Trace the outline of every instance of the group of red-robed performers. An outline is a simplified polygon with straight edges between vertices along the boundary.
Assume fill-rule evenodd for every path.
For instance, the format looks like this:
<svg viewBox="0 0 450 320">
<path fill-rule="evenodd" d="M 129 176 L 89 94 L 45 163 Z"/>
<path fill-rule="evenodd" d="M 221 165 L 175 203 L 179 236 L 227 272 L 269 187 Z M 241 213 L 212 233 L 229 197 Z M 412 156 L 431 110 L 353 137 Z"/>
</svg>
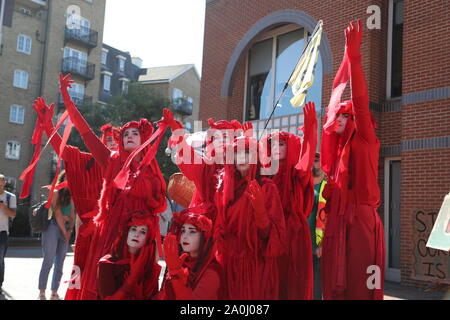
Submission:
<svg viewBox="0 0 450 320">
<path fill-rule="evenodd" d="M 60 88 L 67 111 L 69 132 L 73 122 L 91 153 L 86 153 L 66 144 L 69 133 L 59 136 L 52 123 L 53 106 L 48 107 L 40 97 L 34 105 L 38 118 L 33 141 L 45 131 L 52 146 L 63 161 L 69 189 L 78 215 L 82 222 L 76 238 L 73 276 L 65 298 L 73 300 L 112 299 L 229 299 L 233 300 L 294 299 L 308 300 L 313 298 L 313 275 L 311 239 L 307 220 L 314 205 L 314 189 L 312 168 L 317 146 L 317 121 L 314 102 L 307 102 L 304 108 L 303 138 L 287 132 L 278 132 L 265 135 L 259 142 L 254 138 L 251 123 L 242 124 L 237 121 L 210 120 L 202 153 L 197 153 L 181 125 L 166 108 L 156 130 L 146 118 L 130 122 L 119 128 L 103 125 L 101 140 L 97 137 L 71 100 L 68 91 L 71 82 L 70 75 L 60 77 Z M 334 82 L 332 97 L 327 110 L 321 145 L 321 165 L 329 179 L 324 191 L 327 219 L 322 249 L 322 287 L 324 299 L 383 299 L 384 250 L 383 227 L 376 211 L 380 197 L 377 182 L 379 142 L 375 134 L 375 124 L 369 111 L 367 90 L 361 64 L 362 27 L 359 21 L 350 23 L 346 31 L 346 45 L 343 61 Z M 167 127 L 173 131 L 169 143 L 180 171 L 196 185 L 193 199 L 187 209 L 175 214 L 169 235 L 161 242 L 157 214 L 166 210 L 166 185 L 154 156 Z M 162 269 L 158 263 L 159 257 L 164 257 L 167 269 L 161 289 L 157 283 Z M 351 101 L 339 102 L 346 84 L 351 81 Z M 378 266 L 378 285 L 369 285 L 370 269 Z M 31 174 L 27 174 L 24 183 L 29 186 Z"/>
</svg>

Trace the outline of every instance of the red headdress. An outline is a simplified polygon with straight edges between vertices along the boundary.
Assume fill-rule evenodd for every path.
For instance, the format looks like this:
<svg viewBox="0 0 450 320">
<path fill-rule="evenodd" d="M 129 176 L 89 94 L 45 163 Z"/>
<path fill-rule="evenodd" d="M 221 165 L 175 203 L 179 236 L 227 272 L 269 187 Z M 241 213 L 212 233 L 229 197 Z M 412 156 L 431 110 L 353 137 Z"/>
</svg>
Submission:
<svg viewBox="0 0 450 320">
<path fill-rule="evenodd" d="M 141 141 L 141 143 L 143 143 L 153 134 L 154 130 L 153 126 L 152 125 L 147 119 L 142 118 L 138 121 L 130 121 L 120 128 L 120 140 L 119 147 L 120 153 L 126 152 L 123 145 L 123 138 L 124 132 L 128 129 L 132 128 L 136 128 L 139 130 Z M 144 155 L 145 153 L 147 148 L 143 150 Z"/>
<path fill-rule="evenodd" d="M 199 231 L 203 232 L 206 241 L 211 237 L 212 233 L 212 221 L 204 215 L 204 211 L 202 207 L 192 207 L 179 212 L 174 213 L 173 222 L 171 229 L 171 233 L 177 236 L 177 239 L 179 239 L 181 231 L 181 227 L 185 224 L 191 224 L 196 227 Z"/>
<path fill-rule="evenodd" d="M 150 212 L 142 211 L 133 212 L 127 223 L 123 225 L 118 237 L 111 247 L 111 255 L 116 261 L 110 263 L 123 264 L 130 264 L 130 270 L 132 270 L 137 257 L 131 255 L 128 250 L 127 240 L 130 227 L 135 226 L 147 226 L 148 230 L 144 246 L 139 250 L 138 255 L 146 255 L 145 259 L 146 263 L 143 265 L 145 277 L 139 280 L 135 287 L 135 292 L 134 292 L 136 299 L 145 299 L 155 294 L 158 289 L 158 279 L 160 271 L 160 268 L 155 259 L 156 253 L 156 241 L 158 220 L 157 216 L 150 214 Z M 123 276 L 126 278 L 127 274 Z"/>
<path fill-rule="evenodd" d="M 277 137 L 279 141 L 284 141 L 287 147 L 285 159 L 280 161 L 278 165 L 278 170 L 274 174 L 274 181 L 280 191 L 280 195 L 284 209 L 291 206 L 295 207 L 295 203 L 289 203 L 292 198 L 290 195 L 293 189 L 292 178 L 292 172 L 299 160 L 301 149 L 301 144 L 300 137 L 291 133 L 282 131 L 278 131 L 267 135 L 260 141 L 261 148 L 265 148 L 266 155 L 270 157 L 271 155 L 271 148 L 275 137 Z M 270 161 L 264 161 L 266 167 L 272 164 Z"/>
</svg>

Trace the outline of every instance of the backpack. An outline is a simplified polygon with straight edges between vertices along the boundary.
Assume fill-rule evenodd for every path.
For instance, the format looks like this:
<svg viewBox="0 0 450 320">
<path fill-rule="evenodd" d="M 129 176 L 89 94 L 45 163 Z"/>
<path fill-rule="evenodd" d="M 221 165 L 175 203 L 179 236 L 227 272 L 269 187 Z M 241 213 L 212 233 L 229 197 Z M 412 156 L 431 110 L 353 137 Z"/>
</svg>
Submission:
<svg viewBox="0 0 450 320">
<path fill-rule="evenodd" d="M 29 223 L 32 231 L 35 233 L 41 233 L 47 230 L 48 227 L 50 223 L 50 221 L 48 217 L 48 211 L 50 210 L 45 207 L 47 201 L 43 201 L 45 202 L 40 203 L 33 207 L 31 208 L 33 209 L 30 213 L 29 219 Z"/>
</svg>

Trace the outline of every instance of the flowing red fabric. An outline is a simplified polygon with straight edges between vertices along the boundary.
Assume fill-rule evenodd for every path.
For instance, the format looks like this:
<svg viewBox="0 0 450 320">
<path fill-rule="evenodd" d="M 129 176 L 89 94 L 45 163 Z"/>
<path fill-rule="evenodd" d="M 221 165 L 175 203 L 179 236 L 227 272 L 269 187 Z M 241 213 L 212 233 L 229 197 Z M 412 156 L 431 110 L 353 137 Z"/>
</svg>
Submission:
<svg viewBox="0 0 450 320">
<path fill-rule="evenodd" d="M 324 299 L 383 299 L 384 265 L 384 237 L 382 223 L 376 211 L 380 200 L 380 193 L 378 183 L 378 159 L 380 143 L 375 134 L 375 127 L 368 105 L 368 95 L 360 58 L 348 58 L 346 49 L 343 61 L 348 61 L 351 83 L 353 117 L 349 118 L 344 133 L 338 135 L 335 131 L 334 123 L 340 108 L 344 108 L 350 104 L 337 104 L 336 108 L 328 108 L 327 113 L 327 122 L 329 126 L 324 128 L 322 137 L 321 156 L 321 165 L 330 180 L 324 191 L 324 197 L 328 200 L 325 209 L 328 215 L 323 244 L 322 271 L 322 285 Z M 381 287 L 373 290 L 367 288 L 368 267 L 374 265 L 380 267 Z M 340 81 L 335 79 L 335 83 Z"/>
<path fill-rule="evenodd" d="M 175 214 L 170 233 L 176 235 L 178 243 L 181 235 L 181 227 L 185 224 L 191 224 L 197 228 L 203 234 L 203 240 L 198 254 L 198 258 L 193 258 L 189 257 L 183 261 L 183 267 L 187 273 L 187 281 L 185 285 L 181 280 L 171 278 L 169 273 L 164 280 L 161 291 L 159 295 L 159 300 L 219 300 L 223 298 L 224 294 L 224 282 L 222 269 L 215 257 L 216 251 L 216 247 L 212 235 L 212 221 L 205 216 L 205 207 L 192 207 Z"/>
<path fill-rule="evenodd" d="M 180 170 L 189 180 L 193 181 L 196 187 L 189 207 L 203 207 L 207 217 L 211 219 L 214 226 L 217 216 L 217 210 L 214 198 L 218 183 L 218 177 L 219 171 L 223 168 L 223 164 L 217 163 L 211 159 L 199 156 L 194 149 L 186 141 L 186 136 L 177 144 L 178 150 L 176 156 L 178 162 L 177 164 Z M 244 128 L 237 120 L 228 121 L 224 120 L 216 121 L 210 118 L 208 122 L 210 129 L 219 130 L 233 130 L 235 135 L 239 134 L 239 130 Z M 213 136 L 208 135 L 206 143 L 207 148 L 213 144 Z M 189 152 L 189 156 L 184 154 L 184 151 Z M 187 161 L 182 161 L 182 159 L 187 159 Z M 210 155 L 214 156 L 214 152 Z"/>
<path fill-rule="evenodd" d="M 156 249 L 155 240 L 157 236 L 157 230 L 158 218 L 152 214 L 139 212 L 132 215 L 128 223 L 122 226 L 118 236 L 111 248 L 111 252 L 99 260 L 98 269 L 97 283 L 99 299 L 110 300 L 150 300 L 158 291 L 158 280 L 161 268 L 156 261 Z M 130 226 L 143 226 L 144 224 L 148 227 L 147 237 L 145 243 L 136 256 L 129 253 L 127 243 L 127 238 Z M 129 284 L 131 272 L 136 272 L 139 276 L 136 280 Z M 145 263 L 139 264 L 136 260 L 143 259 Z"/>
<path fill-rule="evenodd" d="M 226 298 L 233 300 L 273 300 L 279 298 L 279 272 L 277 260 L 286 249 L 286 229 L 282 205 L 277 188 L 271 179 L 265 178 L 258 179 L 264 196 L 266 212 L 269 220 L 269 226 L 263 230 L 258 228 L 255 223 L 255 211 L 248 193 L 249 182 L 256 178 L 257 165 L 252 165 L 246 177 L 241 177 L 234 165 L 226 164 L 221 173 L 219 184 L 219 190 L 216 194 L 216 202 L 219 212 L 215 227 L 215 239 L 217 243 L 219 262 L 223 267 L 226 284 Z"/>
<path fill-rule="evenodd" d="M 43 124 L 41 119 L 38 119 L 36 125 L 33 135 L 32 142 L 36 142 L 36 148 L 29 166 L 23 171 L 19 179 L 23 181 L 25 188 L 22 188 L 20 198 L 25 198 L 29 196 L 29 194 L 34 174 L 35 168 L 43 152 L 47 146 L 51 141 L 57 132 L 57 131 L 67 118 L 69 113 L 65 112 L 62 116 L 56 127 L 50 136 L 46 144 L 42 150 L 40 148 L 42 137 Z"/>
<path fill-rule="evenodd" d="M 114 186 L 114 180 L 123 167 L 130 154 L 124 150 L 122 140 L 118 152 L 113 152 L 108 162 L 104 178 L 102 191 L 99 203 L 100 210 L 94 219 L 96 226 L 89 251 L 86 269 L 82 277 L 81 286 L 81 299 L 96 299 L 96 277 L 97 263 L 109 250 L 118 233 L 118 228 L 125 223 L 129 216 L 129 212 L 145 210 L 154 215 L 165 210 L 166 203 L 165 198 L 165 182 L 154 157 L 147 166 L 143 166 L 136 160 L 132 160 L 129 166 L 126 184 L 122 190 Z M 149 138 L 152 131 L 146 121 L 141 120 L 137 126 L 143 138 Z M 148 147 L 143 150 L 143 157 L 149 153 Z M 122 129 L 121 136 L 129 126 L 125 125 Z M 151 148 L 158 148 L 154 143 Z M 164 131 L 160 131 L 161 136 Z M 159 137 L 156 142 L 159 143 Z"/>
<path fill-rule="evenodd" d="M 286 159 L 281 161 L 278 171 L 271 179 L 277 187 L 282 200 L 284 216 L 286 221 L 287 237 L 287 251 L 278 259 L 280 275 L 280 299 L 299 300 L 309 300 L 313 298 L 313 274 L 311 238 L 307 220 L 313 206 L 314 196 L 314 187 L 311 172 L 317 141 L 317 125 L 309 132 L 305 133 L 303 147 L 300 141 L 300 137 L 287 132 L 278 132 L 264 137 L 261 141 L 261 145 L 269 147 L 272 139 L 277 135 L 280 141 L 285 141 L 287 146 Z"/>
</svg>

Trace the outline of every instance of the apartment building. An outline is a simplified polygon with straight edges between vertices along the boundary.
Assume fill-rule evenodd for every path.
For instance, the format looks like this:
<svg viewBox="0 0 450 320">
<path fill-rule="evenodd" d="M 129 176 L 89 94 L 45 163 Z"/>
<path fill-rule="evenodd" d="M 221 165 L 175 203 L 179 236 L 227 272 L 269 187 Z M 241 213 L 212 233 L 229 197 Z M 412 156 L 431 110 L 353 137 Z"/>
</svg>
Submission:
<svg viewBox="0 0 450 320">
<path fill-rule="evenodd" d="M 36 115 L 32 107 L 33 101 L 38 97 L 44 97 L 48 104 L 55 103 L 59 114 L 64 107 L 59 92 L 59 73 L 71 73 L 75 82 L 69 92 L 76 104 L 98 101 L 100 66 L 105 8 L 105 0 L 1 0 L 0 25 L 1 25 L 0 70 L 0 170 L 15 187 L 15 193 L 20 193 L 22 183 L 18 178 L 30 162 L 34 149 L 30 142 L 36 119 Z M 32 202 L 39 200 L 42 192 L 41 187 L 51 181 L 53 172 L 52 168 L 53 154 L 50 147 L 45 150 L 35 173 L 35 178 L 32 190 Z"/>
</svg>

